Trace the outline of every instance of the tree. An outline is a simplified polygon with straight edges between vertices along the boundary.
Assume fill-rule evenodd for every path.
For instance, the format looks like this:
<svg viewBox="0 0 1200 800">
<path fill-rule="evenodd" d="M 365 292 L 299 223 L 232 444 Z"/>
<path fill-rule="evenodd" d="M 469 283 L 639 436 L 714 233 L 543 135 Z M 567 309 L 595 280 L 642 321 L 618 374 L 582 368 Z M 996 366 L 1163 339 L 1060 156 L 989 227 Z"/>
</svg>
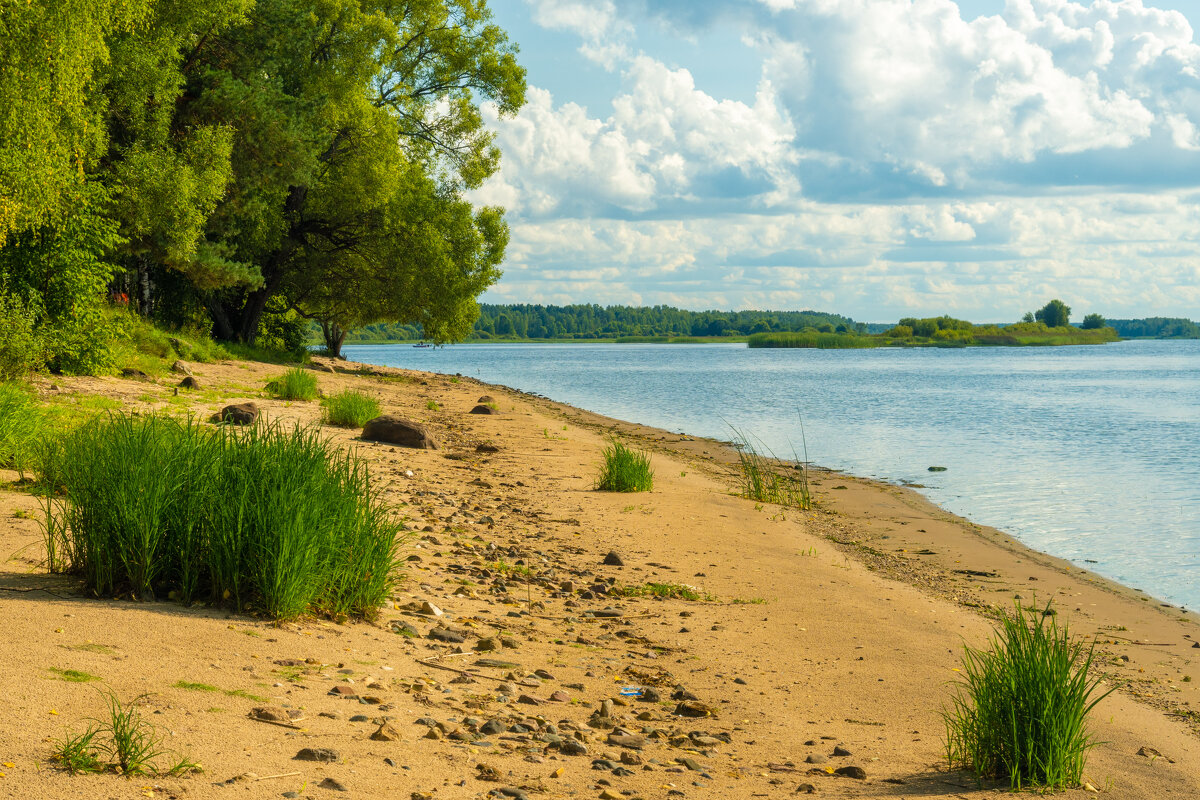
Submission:
<svg viewBox="0 0 1200 800">
<path fill-rule="evenodd" d="M 1066 305 L 1060 300 L 1054 299 L 1041 309 L 1036 312 L 1035 317 L 1036 321 L 1042 322 L 1048 327 L 1066 327 L 1069 323 L 1070 307 Z"/>
<path fill-rule="evenodd" d="M 1034 312 L 1026 312 L 1023 316 L 1021 321 L 1024 323 L 1033 323 L 1037 321 Z"/>
<path fill-rule="evenodd" d="M 1084 329 L 1098 329 L 1106 326 L 1106 321 L 1104 317 L 1097 313 L 1091 313 L 1084 317 L 1081 327 Z"/>
<path fill-rule="evenodd" d="M 259 0 L 245 25 L 234 27 L 205 43 L 189 66 L 187 98 L 178 114 L 194 124 L 230 123 L 236 131 L 232 151 L 233 183 L 209 221 L 206 240 L 222 252 L 211 263 L 194 259 L 192 280 L 203 291 L 219 337 L 252 342 L 268 300 L 278 295 L 302 313 L 322 321 L 331 334 L 374 321 L 422 322 L 431 338 L 443 340 L 469 333 L 475 296 L 496 279 L 508 235 L 498 208 L 472 211 L 460 195 L 478 186 L 498 168 L 499 154 L 483 124 L 478 103 L 492 100 L 503 115 L 515 114 L 524 101 L 525 75 L 505 34 L 493 24 L 485 0 L 330 0 L 316 5 L 288 0 Z"/>
</svg>

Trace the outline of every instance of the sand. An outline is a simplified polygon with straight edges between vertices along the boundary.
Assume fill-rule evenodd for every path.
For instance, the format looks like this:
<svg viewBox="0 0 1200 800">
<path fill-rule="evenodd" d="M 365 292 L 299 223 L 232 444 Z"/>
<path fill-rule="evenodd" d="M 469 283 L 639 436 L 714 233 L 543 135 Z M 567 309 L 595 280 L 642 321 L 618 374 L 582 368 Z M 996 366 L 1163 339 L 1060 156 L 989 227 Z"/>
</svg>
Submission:
<svg viewBox="0 0 1200 800">
<path fill-rule="evenodd" d="M 338 373 L 317 373 L 324 392 L 354 387 L 377 395 L 386 410 L 427 424 L 443 446 L 424 452 L 356 441 L 357 431 L 324 428 L 328 435 L 372 461 L 377 478 L 414 531 L 404 550 L 406 576 L 378 621 L 342 623 L 312 619 L 276 624 L 216 608 L 83 597 L 70 578 L 44 574 L 37 499 L 15 487 L 0 493 L 0 619 L 5 647 L 0 664 L 0 798 L 236 797 L 481 798 L 498 789 L 533 798 L 784 798 L 805 784 L 828 797 L 992 797 L 1004 791 L 945 767 L 942 717 L 965 645 L 984 646 L 993 626 L 982 610 L 1021 599 L 1053 604 L 1075 632 L 1098 637 L 1097 661 L 1114 692 L 1096 708 L 1086 780 L 1102 793 L 1121 798 L 1200 797 L 1195 641 L 1200 635 L 1193 617 L 934 507 L 911 490 L 832 472 L 814 474 L 817 509 L 801 513 L 733 496 L 728 446 L 605 418 L 472 379 L 390 370 L 382 377 L 354 373 L 356 365 L 337 363 Z M 207 391 L 177 398 L 172 375 L 150 384 L 112 378 L 39 378 L 38 390 L 56 403 L 98 394 L 131 409 L 209 414 L 228 402 L 253 399 L 274 421 L 316 423 L 319 405 L 262 398 L 260 387 L 282 367 L 228 361 L 192 367 Z M 127 700 L 144 695 L 139 708 L 171 752 L 200 763 L 204 771 L 184 778 L 65 774 L 47 763 L 53 740 L 79 731 L 105 711 L 99 685 Z M 653 452 L 654 491 L 627 495 L 592 490 L 606 436 L 614 433 Z M 709 600 L 587 597 L 580 592 L 611 580 L 624 587 L 657 582 L 695 585 Z M 677 685 L 713 713 L 700 719 L 678 716 Z M 299 718 L 286 726 L 251 719 L 257 706 L 281 707 Z M 467 634 L 461 647 L 425 638 L 439 624 Z M 583 743 L 587 754 L 567 755 L 546 743 L 555 736 Z M 302 748 L 332 748 L 335 762 L 295 760 Z M 660 702 L 622 699 L 621 687 L 653 688 Z M 495 398 L 498 415 L 467 414 L 484 393 Z M 440 620 L 412 611 L 427 601 L 445 612 Z M 492 719 L 504 731 L 484 736 L 470 730 Z M 369 738 L 387 720 L 399 740 Z M 830 773 L 848 765 L 862 768 L 865 780 Z M 82 683 L 62 680 L 68 669 L 101 679 Z M 608 742 L 611 724 L 635 737 Z M 470 652 L 481 638 L 497 650 Z M 624 566 L 602 563 L 614 550 Z M 614 698 L 608 717 L 593 715 Z M 419 637 L 394 632 L 407 623 Z"/>
</svg>

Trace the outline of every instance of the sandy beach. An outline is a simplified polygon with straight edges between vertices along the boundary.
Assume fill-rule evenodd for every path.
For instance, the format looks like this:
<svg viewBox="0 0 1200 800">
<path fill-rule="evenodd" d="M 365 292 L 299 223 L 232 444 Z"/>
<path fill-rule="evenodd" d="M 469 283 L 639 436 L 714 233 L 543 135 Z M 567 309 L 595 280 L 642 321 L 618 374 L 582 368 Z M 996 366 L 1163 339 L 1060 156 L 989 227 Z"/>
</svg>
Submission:
<svg viewBox="0 0 1200 800">
<path fill-rule="evenodd" d="M 217 608 L 84 597 L 70 578 L 44 573 L 38 500 L 1 473 L 10 489 L 0 493 L 0 610 L 5 648 L 0 673 L 0 797 L 24 798 L 606 798 L 785 798 L 800 792 L 854 798 L 993 797 L 1007 791 L 946 768 L 941 710 L 950 697 L 965 644 L 983 647 L 992 629 L 988 607 L 1050 601 L 1075 633 L 1097 639 L 1097 665 L 1115 691 L 1096 708 L 1086 779 L 1101 794 L 1130 799 L 1200 797 L 1200 630 L 1194 615 L 1030 549 L 1004 534 L 950 514 L 908 489 L 833 472 L 814 471 L 816 506 L 811 512 L 759 504 L 732 494 L 735 451 L 726 445 L 611 419 L 468 378 L 316 360 L 322 391 L 356 388 L 376 396 L 385 410 L 427 425 L 441 445 L 434 451 L 358 442 L 357 431 L 326 427 L 323 433 L 365 458 L 412 533 L 403 550 L 405 580 L 373 623 L 306 620 L 277 624 Z M 192 364 L 204 392 L 174 394 L 178 375 L 150 384 L 112 378 L 39 378 L 34 385 L 49 403 L 101 395 L 130 410 L 209 415 L 228 403 L 253 400 L 271 422 L 318 424 L 319 404 L 268 400 L 261 387 L 283 367 L 253 363 Z M 79 731 L 105 710 L 100 685 L 126 700 L 145 695 L 141 711 L 163 737 L 163 748 L 202 764 L 203 772 L 183 778 L 70 776 L 46 763 L 54 740 Z M 593 490 L 601 450 L 611 434 L 652 452 L 656 483 L 649 493 L 617 494 Z M 702 600 L 615 596 L 612 589 L 651 582 L 693 585 Z M 255 719 L 253 710 L 267 705 L 292 712 L 283 724 Z M 482 394 L 493 397 L 499 414 L 468 414 Z M 328 761 L 297 760 L 300 751 L 320 749 Z M 64 681 L 68 670 L 95 676 L 97 681 Z"/>
</svg>

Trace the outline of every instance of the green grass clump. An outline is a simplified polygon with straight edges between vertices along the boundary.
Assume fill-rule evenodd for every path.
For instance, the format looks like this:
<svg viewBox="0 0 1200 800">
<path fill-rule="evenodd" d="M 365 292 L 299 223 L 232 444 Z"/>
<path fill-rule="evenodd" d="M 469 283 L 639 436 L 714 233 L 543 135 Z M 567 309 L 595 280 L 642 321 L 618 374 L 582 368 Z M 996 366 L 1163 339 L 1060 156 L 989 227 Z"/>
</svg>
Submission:
<svg viewBox="0 0 1200 800">
<path fill-rule="evenodd" d="M 41 478 L 57 492 L 46 512 L 45 530 L 49 570 L 79 575 L 90 592 L 100 596 L 130 595 L 140 599 L 168 598 L 188 602 L 205 599 L 276 618 L 291 618 L 308 613 L 372 617 L 393 586 L 401 526 L 371 487 L 365 463 L 336 449 L 313 429 L 256 426 L 241 431 L 166 418 L 111 415 L 70 432 L 48 448 Z"/>
<path fill-rule="evenodd" d="M 950 765 L 969 768 L 977 777 L 1007 780 L 1013 790 L 1035 787 L 1062 788 L 1077 786 L 1082 776 L 1086 753 L 1095 743 L 1086 729 L 1086 718 L 1098 702 L 1112 690 L 1097 695 L 1100 679 L 1092 670 L 1094 642 L 1090 647 L 1071 637 L 1065 625 L 1060 628 L 1049 605 L 1043 610 L 1024 608 L 1018 601 L 1013 613 L 1001 612 L 999 626 L 988 651 L 965 647 L 962 681 L 950 707 L 943 712 L 946 726 L 946 751 Z"/>
<path fill-rule="evenodd" d="M 26 470 L 34 470 L 40 443 L 49 436 L 47 420 L 28 390 L 14 383 L 0 383 L 0 468 L 13 469 L 23 476 Z"/>
<path fill-rule="evenodd" d="M 91 721 L 86 731 L 54 741 L 50 761 L 72 774 L 112 771 L 122 775 L 176 776 L 201 771 L 200 766 L 185 758 L 176 757 L 170 766 L 163 768 L 154 763 L 168 754 L 163 748 L 164 737 L 138 712 L 138 705 L 146 699 L 145 694 L 124 705 L 114 692 L 100 689 L 107 708 L 107 719 Z"/>
<path fill-rule="evenodd" d="M 746 434 L 734 429 L 735 439 L 739 460 L 739 491 L 742 496 L 756 501 L 803 509 L 811 508 L 812 503 L 807 474 L 807 465 L 804 461 L 798 464 L 799 469 L 794 469 L 782 463 L 767 449 L 760 444 L 758 449 Z"/>
<path fill-rule="evenodd" d="M 614 595 L 625 597 L 651 597 L 667 599 L 681 599 L 691 601 L 711 601 L 715 598 L 707 593 L 702 592 L 695 587 L 683 584 L 650 582 L 634 586 L 615 587 L 611 590 Z"/>
<path fill-rule="evenodd" d="M 595 488 L 602 491 L 630 492 L 651 491 L 653 483 L 653 471 L 650 464 L 650 455 L 646 452 L 632 449 L 613 438 L 603 452 L 604 463 L 601 467 Z"/>
<path fill-rule="evenodd" d="M 100 680 L 99 676 L 92 675 L 86 672 L 69 669 L 49 668 L 49 672 L 53 674 L 58 679 L 69 682 L 83 683 Z"/>
<path fill-rule="evenodd" d="M 328 424 L 341 427 L 362 427 L 370 420 L 380 415 L 381 411 L 378 401 L 362 392 L 351 390 L 346 390 L 322 399 L 324 421 Z"/>
<path fill-rule="evenodd" d="M 266 389 L 269 394 L 277 399 L 309 401 L 316 398 L 319 392 L 315 375 L 311 372 L 301 367 L 293 367 L 279 377 L 267 383 Z"/>
</svg>

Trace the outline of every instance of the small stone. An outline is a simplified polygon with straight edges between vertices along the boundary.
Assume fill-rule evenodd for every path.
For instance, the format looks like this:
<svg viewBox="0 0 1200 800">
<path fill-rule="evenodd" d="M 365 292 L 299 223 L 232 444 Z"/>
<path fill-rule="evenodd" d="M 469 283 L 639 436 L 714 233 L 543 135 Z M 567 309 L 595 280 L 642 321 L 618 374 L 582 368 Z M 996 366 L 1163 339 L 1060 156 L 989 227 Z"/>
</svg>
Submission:
<svg viewBox="0 0 1200 800">
<path fill-rule="evenodd" d="M 444 735 L 438 727 L 431 727 L 424 736 L 425 739 L 438 740 L 442 739 Z"/>
<path fill-rule="evenodd" d="M 184 389 L 197 391 L 202 389 L 202 385 L 200 383 L 194 376 L 188 375 L 181 380 L 179 387 Z"/>
<path fill-rule="evenodd" d="M 540 705 L 541 701 L 527 694 L 521 694 L 518 698 L 517 702 L 522 704 L 533 705 Z"/>
<path fill-rule="evenodd" d="M 633 766 L 640 765 L 643 763 L 641 755 L 636 752 L 629 750 L 623 750 L 620 755 L 620 761 L 624 764 Z"/>
<path fill-rule="evenodd" d="M 832 755 L 836 757 L 843 757 L 852 755 L 851 751 L 845 747 L 839 744 L 840 745 L 835 746 L 833 750 Z"/>
<path fill-rule="evenodd" d="M 333 748 L 303 748 L 294 756 L 294 760 L 321 762 L 335 762 L 340 760 L 340 754 Z"/>
<path fill-rule="evenodd" d="M 588 748 L 581 742 L 574 739 L 565 739 L 560 746 L 560 752 L 565 755 L 578 756 L 588 755 Z"/>
<path fill-rule="evenodd" d="M 713 716 L 714 710 L 700 701 L 687 701 L 678 704 L 673 712 L 677 715 L 687 717 L 696 718 Z"/>
<path fill-rule="evenodd" d="M 864 780 L 866 777 L 865 769 L 857 766 L 844 766 L 835 770 L 835 774 L 860 780 Z"/>
<path fill-rule="evenodd" d="M 366 441 L 373 441 L 419 449 L 438 449 L 438 444 L 426 428 L 421 425 L 394 415 L 383 415 L 367 422 L 362 431 L 361 438 Z"/>
<path fill-rule="evenodd" d="M 343 684 L 335 686 L 329 691 L 330 695 L 346 698 L 357 698 L 357 693 L 353 687 Z"/>
<path fill-rule="evenodd" d="M 570 702 L 570 694 L 560 690 L 550 694 L 549 700 L 553 702 Z"/>
<path fill-rule="evenodd" d="M 599 796 L 599 800 L 624 800 L 623 796 L 608 789 L 601 791 Z"/>
<path fill-rule="evenodd" d="M 484 723 L 479 729 L 480 733 L 487 735 L 494 735 L 502 733 L 505 731 L 505 725 L 498 719 L 491 719 Z"/>
<path fill-rule="evenodd" d="M 488 443 L 481 443 L 476 446 L 476 452 L 481 453 L 496 453 L 501 450 L 498 446 Z"/>
<path fill-rule="evenodd" d="M 603 560 L 603 564 L 613 566 L 623 566 L 624 562 L 620 555 L 614 551 L 610 551 Z"/>
<path fill-rule="evenodd" d="M 809 783 L 800 783 L 796 789 L 796 793 L 803 793 L 812 794 L 816 792 L 816 788 L 813 784 Z"/>
<path fill-rule="evenodd" d="M 499 644 L 496 638 L 492 637 L 488 637 L 479 640 L 474 646 L 473 649 L 477 652 L 488 652 L 496 650 L 499 648 Z"/>
<path fill-rule="evenodd" d="M 350 717 L 349 722 L 365 722 L 369 721 L 369 716 L 362 714 L 358 714 Z"/>
<path fill-rule="evenodd" d="M 327 777 L 319 783 L 318 787 L 333 791 L 346 792 L 350 790 L 341 782 L 331 777 Z"/>
<path fill-rule="evenodd" d="M 132 368 L 125 368 L 121 370 L 121 376 L 124 378 L 144 382 L 150 382 L 151 380 L 150 376 L 144 372 L 140 370 Z"/>
<path fill-rule="evenodd" d="M 259 418 L 259 408 L 252 402 L 228 405 L 213 417 L 213 422 L 240 425 L 251 425 Z"/>
<path fill-rule="evenodd" d="M 814 754 L 816 753 L 807 755 L 804 763 L 815 764 L 823 764 L 827 762 L 827 757 L 821 754 Z"/>
<path fill-rule="evenodd" d="M 469 414 L 488 415 L 499 414 L 499 410 L 489 405 L 481 404 L 477 404 L 470 410 Z"/>
<path fill-rule="evenodd" d="M 266 707 L 256 707 L 251 710 L 248 715 L 250 718 L 261 721 L 277 723 L 292 723 L 292 718 L 285 709 L 278 707 L 264 706 Z"/>
<path fill-rule="evenodd" d="M 401 736 L 400 732 L 390 724 L 385 722 L 379 726 L 377 730 L 370 735 L 370 740 L 389 742 L 400 740 Z"/>
<path fill-rule="evenodd" d="M 646 744 L 646 740 L 644 736 L 636 734 L 624 734 L 615 732 L 609 734 L 607 738 L 607 743 L 623 747 L 640 750 L 644 748 Z"/>
<path fill-rule="evenodd" d="M 449 628 L 435 627 L 428 633 L 428 638 L 447 643 L 461 643 L 465 642 L 465 637 L 460 633 Z"/>
<path fill-rule="evenodd" d="M 192 372 L 188 364 L 181 360 L 177 360 L 172 363 L 170 368 L 172 372 L 189 376 L 191 376 Z"/>
<path fill-rule="evenodd" d="M 444 616 L 444 612 L 438 607 L 428 601 L 424 601 L 417 613 L 429 616 L 440 617 Z"/>
</svg>

